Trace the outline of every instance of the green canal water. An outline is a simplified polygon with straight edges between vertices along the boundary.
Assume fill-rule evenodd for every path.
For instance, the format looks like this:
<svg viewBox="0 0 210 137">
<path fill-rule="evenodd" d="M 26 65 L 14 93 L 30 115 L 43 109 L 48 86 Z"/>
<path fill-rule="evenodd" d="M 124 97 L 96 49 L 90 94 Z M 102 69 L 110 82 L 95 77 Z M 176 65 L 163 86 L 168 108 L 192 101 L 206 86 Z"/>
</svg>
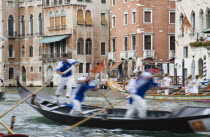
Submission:
<svg viewBox="0 0 210 137">
<path fill-rule="evenodd" d="M 210 134 L 181 134 L 166 132 L 157 132 L 159 131 L 152 132 L 150 131 L 132 130 L 114 129 L 110 130 L 106 129 L 92 128 L 80 127 L 76 128 L 72 131 L 65 131 L 66 128 L 70 126 L 64 125 L 59 124 L 47 119 L 34 110 L 28 105 L 24 103 L 6 115 L 0 120 L 10 126 L 10 120 L 13 115 L 17 116 L 16 117 L 16 121 L 14 131 L 17 133 L 27 134 L 31 137 L 210 137 Z M 164 102 L 148 101 L 148 109 L 155 110 L 162 110 L 173 111 L 175 108 L 183 106 L 210 106 L 210 104 L 207 104 L 195 102 L 182 101 L 170 102 L 162 101 Z M 7 93 L 4 99 L 0 101 L 0 114 L 3 114 L 7 110 L 13 106 L 20 101 L 20 98 L 16 91 L 17 91 L 17 88 L 7 88 Z M 87 97 L 84 103 L 89 105 L 102 106 L 107 104 L 105 100 L 100 97 L 109 92 L 106 90 L 100 90 L 96 92 L 88 92 Z M 109 97 L 109 101 L 113 102 L 117 99 L 122 98 L 120 97 L 124 96 L 119 93 L 113 92 Z M 42 92 L 48 95 L 53 96 L 56 89 L 54 88 L 45 88 Z M 123 102 L 123 103 L 115 107 L 126 108 L 127 106 L 127 101 Z M 0 132 L 6 133 L 5 129 L 0 125 Z M 34 91 L 38 88 L 27 88 L 31 91 Z M 61 102 L 63 98 L 62 97 Z"/>
</svg>

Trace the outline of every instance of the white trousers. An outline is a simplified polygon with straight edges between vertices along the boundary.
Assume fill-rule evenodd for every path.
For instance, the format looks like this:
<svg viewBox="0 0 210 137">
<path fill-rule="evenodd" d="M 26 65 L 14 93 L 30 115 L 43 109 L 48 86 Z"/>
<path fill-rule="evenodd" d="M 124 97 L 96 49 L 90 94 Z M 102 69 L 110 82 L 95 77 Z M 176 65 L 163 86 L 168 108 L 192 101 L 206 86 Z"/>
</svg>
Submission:
<svg viewBox="0 0 210 137">
<path fill-rule="evenodd" d="M 169 95 L 169 89 L 165 89 L 165 95 Z"/>
<path fill-rule="evenodd" d="M 133 101 L 132 105 L 131 103 L 126 113 L 125 118 L 132 118 L 133 114 L 137 111 L 138 115 L 139 118 L 143 118 L 146 117 L 147 106 L 146 102 L 145 98 L 144 100 L 141 96 L 136 95 L 132 95 Z"/>
<path fill-rule="evenodd" d="M 66 89 L 66 97 L 69 97 L 72 102 L 73 100 L 75 95 L 75 91 L 72 90 L 72 82 L 73 84 L 72 76 L 68 77 L 62 77 L 58 86 L 57 90 L 55 94 L 60 96 L 61 94 L 62 96 L 62 90 L 64 89 L 65 85 L 67 86 Z"/>
<path fill-rule="evenodd" d="M 75 99 L 73 101 L 73 107 L 69 114 L 74 116 L 82 112 L 81 106 L 81 102 Z"/>
</svg>

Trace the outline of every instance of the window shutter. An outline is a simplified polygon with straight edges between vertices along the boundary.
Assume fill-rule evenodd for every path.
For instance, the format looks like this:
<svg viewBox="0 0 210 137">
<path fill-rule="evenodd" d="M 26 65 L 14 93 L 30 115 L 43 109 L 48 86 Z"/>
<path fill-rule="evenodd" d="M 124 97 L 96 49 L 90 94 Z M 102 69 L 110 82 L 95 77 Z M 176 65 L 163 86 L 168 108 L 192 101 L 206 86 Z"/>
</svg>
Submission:
<svg viewBox="0 0 210 137">
<path fill-rule="evenodd" d="M 170 50 L 175 50 L 175 36 L 170 36 Z"/>
<path fill-rule="evenodd" d="M 145 50 L 151 50 L 151 36 L 149 35 L 145 35 Z"/>
<path fill-rule="evenodd" d="M 84 18 L 83 15 L 83 11 L 81 10 L 80 9 L 77 13 L 77 18 L 78 24 L 85 24 Z"/>
<path fill-rule="evenodd" d="M 101 24 L 103 25 L 107 25 L 107 21 L 105 15 L 105 13 L 101 13 Z"/>
<path fill-rule="evenodd" d="M 66 26 L 66 16 L 62 16 L 61 18 L 62 26 Z"/>
<path fill-rule="evenodd" d="M 56 17 L 55 19 L 56 23 L 56 27 L 58 28 L 61 24 L 60 19 L 60 17 Z"/>
<path fill-rule="evenodd" d="M 54 26 L 54 18 L 50 18 L 50 28 L 52 29 Z"/>
<path fill-rule="evenodd" d="M 85 16 L 85 24 L 88 25 L 92 25 L 92 23 L 91 12 L 90 11 L 86 11 Z"/>
</svg>

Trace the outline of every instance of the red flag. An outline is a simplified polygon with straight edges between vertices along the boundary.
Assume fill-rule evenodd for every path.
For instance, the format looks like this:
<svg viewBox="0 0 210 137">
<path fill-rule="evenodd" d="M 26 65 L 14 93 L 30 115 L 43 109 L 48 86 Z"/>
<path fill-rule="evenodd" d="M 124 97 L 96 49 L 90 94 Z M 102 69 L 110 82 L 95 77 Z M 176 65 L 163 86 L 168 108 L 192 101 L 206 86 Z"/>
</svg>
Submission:
<svg viewBox="0 0 210 137">
<path fill-rule="evenodd" d="M 90 70 L 90 72 L 95 74 L 99 73 L 104 70 L 105 70 L 105 65 L 104 60 L 100 62 L 101 63 L 97 65 L 94 69 Z"/>
</svg>

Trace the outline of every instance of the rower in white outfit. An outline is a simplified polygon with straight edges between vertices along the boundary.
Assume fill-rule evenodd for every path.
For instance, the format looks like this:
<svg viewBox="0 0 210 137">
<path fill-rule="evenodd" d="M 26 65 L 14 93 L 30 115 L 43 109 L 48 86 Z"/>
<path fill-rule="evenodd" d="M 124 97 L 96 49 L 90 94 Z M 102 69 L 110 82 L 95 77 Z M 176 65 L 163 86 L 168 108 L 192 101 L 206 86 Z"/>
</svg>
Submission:
<svg viewBox="0 0 210 137">
<path fill-rule="evenodd" d="M 196 77 L 193 81 L 192 93 L 198 93 L 199 91 L 198 92 L 199 82 L 199 76 L 197 74 Z"/>
<path fill-rule="evenodd" d="M 67 86 L 66 93 L 66 103 L 69 104 L 73 101 L 74 95 L 75 94 L 72 89 L 72 81 L 73 83 L 72 79 L 73 77 L 72 70 L 71 70 L 65 74 L 63 72 L 65 71 L 74 65 L 74 66 L 78 66 L 79 64 L 79 62 L 73 59 L 69 59 L 67 54 L 63 54 L 63 60 L 59 62 L 58 63 L 56 70 L 59 75 L 61 75 L 60 83 L 59 83 L 56 93 L 55 93 L 57 97 L 56 98 L 56 103 L 60 102 L 59 101 L 59 97 L 62 93 L 62 89 L 63 90 L 65 86 Z"/>
<path fill-rule="evenodd" d="M 170 74 L 165 74 L 164 78 L 163 79 L 163 86 L 169 88 L 172 86 L 172 81 L 169 75 Z M 169 89 L 165 89 L 165 95 L 169 95 Z"/>
<path fill-rule="evenodd" d="M 193 84 L 192 77 L 190 74 L 188 78 L 185 82 L 185 93 L 192 93 L 193 88 Z"/>
</svg>

